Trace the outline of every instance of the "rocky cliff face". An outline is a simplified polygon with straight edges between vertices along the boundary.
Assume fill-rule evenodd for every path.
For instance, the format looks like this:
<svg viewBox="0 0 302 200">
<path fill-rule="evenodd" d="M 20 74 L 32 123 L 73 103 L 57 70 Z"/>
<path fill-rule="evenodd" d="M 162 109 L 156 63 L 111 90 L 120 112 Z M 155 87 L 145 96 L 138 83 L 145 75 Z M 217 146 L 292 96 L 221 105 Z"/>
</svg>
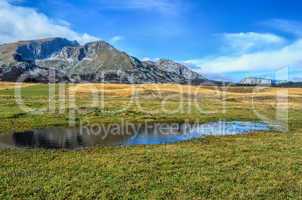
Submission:
<svg viewBox="0 0 302 200">
<path fill-rule="evenodd" d="M 192 71 L 185 66 L 169 60 L 161 60 L 157 62 L 143 62 L 138 59 L 116 49 L 109 44 L 103 41 L 94 42 L 81 46 L 76 42 L 71 41 L 61 38 L 46 39 L 31 41 L 24 41 L 0 46 L 0 80 L 13 81 L 17 81 L 21 77 L 27 81 L 44 82 L 59 82 L 63 81 L 74 82 L 81 82 L 85 81 L 90 82 L 141 83 L 183 83 L 181 84 L 191 83 L 198 84 L 207 81 L 204 77 Z"/>
<path fill-rule="evenodd" d="M 171 60 L 163 59 L 158 60 L 160 61 L 154 62 L 149 62 L 151 61 L 147 62 L 160 70 L 175 74 L 185 79 L 185 80 L 189 80 L 194 83 L 195 82 L 201 82 L 206 81 L 206 78 L 199 74 L 191 70 L 187 67 L 186 66 L 175 62 Z"/>
<path fill-rule="evenodd" d="M 0 45 L 0 59 L 3 63 L 7 64 L 11 64 L 13 62 L 33 62 L 38 59 L 45 59 L 62 50 L 64 47 L 69 46 L 79 46 L 79 44 L 75 41 L 70 41 L 66 39 L 62 38 L 49 38 L 47 39 L 36 40 L 28 41 L 21 41 L 14 43 Z"/>
</svg>

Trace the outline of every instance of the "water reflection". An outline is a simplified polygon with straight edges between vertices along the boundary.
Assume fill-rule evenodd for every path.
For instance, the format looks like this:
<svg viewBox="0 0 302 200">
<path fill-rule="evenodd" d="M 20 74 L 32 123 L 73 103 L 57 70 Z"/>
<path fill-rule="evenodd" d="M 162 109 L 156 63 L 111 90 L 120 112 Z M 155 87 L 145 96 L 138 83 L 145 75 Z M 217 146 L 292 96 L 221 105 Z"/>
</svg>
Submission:
<svg viewBox="0 0 302 200">
<path fill-rule="evenodd" d="M 62 149 L 77 149 L 98 146 L 120 146 L 141 145 L 164 144 L 174 143 L 182 141 L 186 141 L 212 135 L 216 136 L 223 135 L 229 135 L 242 134 L 259 131 L 267 131 L 271 129 L 267 124 L 263 123 L 243 122 L 236 121 L 234 122 L 218 122 L 203 124 L 141 124 L 121 125 L 117 124 L 94 126 L 78 128 L 52 128 L 38 129 L 30 131 L 15 133 L 8 135 L 0 136 L 0 145 L 5 148 L 9 147 L 28 148 Z"/>
</svg>

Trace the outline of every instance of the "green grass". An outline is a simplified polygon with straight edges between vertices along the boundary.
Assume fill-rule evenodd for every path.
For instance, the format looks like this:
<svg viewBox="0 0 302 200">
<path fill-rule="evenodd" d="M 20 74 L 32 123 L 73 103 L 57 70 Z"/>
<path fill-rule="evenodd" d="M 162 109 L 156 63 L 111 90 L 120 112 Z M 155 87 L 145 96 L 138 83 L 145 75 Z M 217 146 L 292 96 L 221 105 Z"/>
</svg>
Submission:
<svg viewBox="0 0 302 200">
<path fill-rule="evenodd" d="M 23 150 L 0 150 L 0 199 L 302 199 L 302 109 L 298 107 L 290 107 L 289 122 L 290 131 L 286 133 L 258 133 L 242 136 L 213 137 L 175 144 L 167 145 L 141 146 L 122 148 L 93 148 L 79 151 Z M 78 101 L 83 113 L 78 114 L 77 119 L 91 123 L 95 122 L 110 123 L 125 119 L 130 121 L 141 122 L 145 120 L 171 122 L 188 120 L 205 122 L 222 119 L 229 120 L 259 120 L 252 110 L 251 104 L 235 96 L 231 96 L 226 103 L 226 112 L 218 111 L 212 114 L 199 113 L 195 107 L 190 111 L 153 114 L 141 112 L 137 106 L 131 105 L 127 111 L 119 113 L 107 113 L 123 107 L 128 101 L 128 97 L 107 97 L 104 109 L 89 106 L 89 97 L 79 96 Z M 52 126 L 66 126 L 68 122 L 68 109 L 61 114 L 46 112 L 40 116 L 21 112 L 14 101 L 12 90 L 2 90 L 0 94 L 0 129 L 3 135 L 12 129 L 23 130 L 39 127 Z M 38 108 L 47 104 L 47 87 L 43 85 L 24 88 L 24 100 L 28 105 Z M 259 100 L 257 109 L 268 116 L 274 116 L 275 107 L 265 103 L 269 97 Z M 157 110 L 163 97 L 144 98 L 143 105 L 146 110 Z M 222 105 L 216 100 L 209 97 L 200 102 L 204 109 L 215 110 Z M 177 102 L 173 99 L 167 102 L 167 108 L 173 111 L 177 106 Z M 295 100 L 290 97 L 290 104 Z"/>
<path fill-rule="evenodd" d="M 34 111 L 45 109 L 42 114 L 38 115 L 22 110 L 16 102 L 14 89 L 0 90 L 0 133 L 4 134 L 8 133 L 12 130 L 18 131 L 22 131 L 34 128 L 40 128 L 52 126 L 68 126 L 69 116 L 70 112 L 76 112 L 76 119 L 85 123 L 107 123 L 120 122 L 122 119 L 130 122 L 143 122 L 147 120 L 151 122 L 182 122 L 186 121 L 197 122 L 205 122 L 221 120 L 259 120 L 250 107 L 242 109 L 240 103 L 234 102 L 230 98 L 226 105 L 222 104 L 222 99 L 217 97 L 207 97 L 201 96 L 196 104 L 190 105 L 193 97 L 187 96 L 183 96 L 176 94 L 167 100 L 164 106 L 165 111 L 161 111 L 161 104 L 165 99 L 165 95 L 171 95 L 170 93 L 152 96 L 145 93 L 141 94 L 134 102 L 128 97 L 105 96 L 104 106 L 102 108 L 91 106 L 91 96 L 79 94 L 76 95 L 76 103 L 77 109 L 70 108 L 68 98 L 66 98 L 63 110 L 61 109 L 57 92 L 52 101 L 55 105 L 55 111 L 48 109 L 49 99 L 48 85 L 35 85 L 26 88 L 22 88 L 21 92 L 24 105 Z M 181 110 L 177 110 L 180 104 L 179 100 L 182 96 Z M 222 112 L 225 107 L 226 111 Z"/>
<path fill-rule="evenodd" d="M 149 199 L 299 199 L 302 194 L 301 166 L 302 162 L 301 133 L 288 135 L 276 134 L 256 134 L 248 136 L 237 136 L 218 138 L 210 138 L 172 145 L 152 146 L 143 146 L 127 148 L 98 148 L 73 152 L 32 150 L 23 150 L 17 151 L 9 150 L 1 151 L 0 190 L 0 199 L 82 199 Z"/>
</svg>

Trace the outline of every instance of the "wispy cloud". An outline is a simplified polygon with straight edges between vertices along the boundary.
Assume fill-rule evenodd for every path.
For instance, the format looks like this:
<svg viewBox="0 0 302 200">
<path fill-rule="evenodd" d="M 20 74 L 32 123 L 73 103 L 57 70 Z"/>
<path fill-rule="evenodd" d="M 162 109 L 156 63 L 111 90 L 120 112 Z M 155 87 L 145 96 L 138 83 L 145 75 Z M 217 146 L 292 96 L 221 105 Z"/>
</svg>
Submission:
<svg viewBox="0 0 302 200">
<path fill-rule="evenodd" d="M 258 51 L 258 52 L 242 54 L 238 56 L 234 56 L 228 55 L 211 58 L 195 59 L 186 61 L 186 63 L 194 64 L 200 67 L 199 71 L 206 73 L 221 73 L 238 72 L 242 72 L 246 71 L 249 72 L 266 71 L 270 71 L 277 70 L 283 67 L 294 67 L 298 68 L 302 67 L 302 39 L 291 44 L 275 50 L 269 51 Z"/>
<path fill-rule="evenodd" d="M 283 38 L 274 34 L 268 33 L 264 33 L 248 32 L 246 33 L 243 32 L 239 33 L 225 33 L 220 36 L 223 38 L 224 46 L 224 48 L 227 48 L 228 50 L 232 50 L 238 53 L 248 52 L 266 49 L 270 49 L 278 47 L 285 44 L 286 40 Z"/>
<path fill-rule="evenodd" d="M 53 20 L 42 13 L 37 12 L 36 10 L 31 8 L 27 8 L 10 4 L 11 0 L 0 0 L 0 43 L 11 42 L 19 40 L 35 39 L 39 38 L 52 37 L 64 37 L 73 40 L 78 40 L 81 44 L 99 39 L 86 33 L 79 33 L 71 29 L 67 22 Z"/>
<path fill-rule="evenodd" d="M 298 21 L 289 20 L 279 19 L 273 19 L 269 20 L 262 22 L 263 25 L 268 26 L 272 28 L 277 29 L 280 31 L 286 32 L 294 35 L 300 37 L 302 37 L 302 23 Z"/>
<path fill-rule="evenodd" d="M 115 44 L 125 39 L 123 38 L 125 37 L 121 36 L 117 35 L 117 36 L 112 37 L 109 42 L 113 44 Z"/>
<path fill-rule="evenodd" d="M 8 0 L 9 3 L 16 3 L 17 4 L 25 2 L 25 0 Z"/>
</svg>

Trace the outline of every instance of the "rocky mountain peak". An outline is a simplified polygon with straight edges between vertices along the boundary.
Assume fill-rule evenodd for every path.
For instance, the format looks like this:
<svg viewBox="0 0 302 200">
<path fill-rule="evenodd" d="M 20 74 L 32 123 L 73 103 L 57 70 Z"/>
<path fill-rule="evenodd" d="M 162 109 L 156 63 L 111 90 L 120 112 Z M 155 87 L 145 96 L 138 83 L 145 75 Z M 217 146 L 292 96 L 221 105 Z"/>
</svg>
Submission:
<svg viewBox="0 0 302 200">
<path fill-rule="evenodd" d="M 21 45 L 24 44 L 37 43 L 41 44 L 46 43 L 66 43 L 75 45 L 79 45 L 80 44 L 76 41 L 71 41 L 65 38 L 57 37 L 48 37 L 50 38 L 45 38 L 34 40 L 22 40 L 15 43 L 17 43 Z"/>
<path fill-rule="evenodd" d="M 16 60 L 19 61 L 29 61 L 33 62 L 36 60 L 45 59 L 51 56 L 56 53 L 61 51 L 64 47 L 68 46 L 72 47 L 77 46 L 79 46 L 78 42 L 74 41 L 70 41 L 66 39 L 62 38 L 51 38 L 47 39 L 43 39 L 41 40 L 24 42 L 24 44 L 18 46 L 16 50 L 16 52 L 21 60 Z"/>
<path fill-rule="evenodd" d="M 7 64 L 15 62 L 34 62 L 37 60 L 45 59 L 50 57 L 54 54 L 60 52 L 63 48 L 68 46 L 71 47 L 75 47 L 80 45 L 77 41 L 70 41 L 66 39 L 62 38 L 45 38 L 47 39 L 32 40 L 24 41 L 20 41 L 13 43 L 5 44 L 1 45 L 0 52 L 0 60 L 2 60 L 2 62 Z"/>
<path fill-rule="evenodd" d="M 190 69 L 186 65 L 178 63 L 174 61 L 167 59 L 160 59 L 160 60 L 156 62 L 156 63 L 160 69 L 175 73 L 179 74 L 180 75 L 185 77 L 186 79 L 191 80 L 205 79 L 204 77 L 196 72 L 195 72 Z"/>
<path fill-rule="evenodd" d="M 97 40 L 99 41 L 90 42 L 86 44 L 85 43 L 85 47 L 96 48 L 96 49 L 101 48 L 114 48 L 113 46 L 106 42 L 101 40 Z"/>
<path fill-rule="evenodd" d="M 158 60 L 157 63 L 162 65 L 165 64 L 179 64 L 174 61 L 168 59 L 162 58 Z"/>
<path fill-rule="evenodd" d="M 143 62 L 138 59 L 127 54 L 115 48 L 105 41 L 97 41 L 88 43 L 82 46 L 75 41 L 70 41 L 63 38 L 49 38 L 45 39 L 28 41 L 22 41 L 5 45 L 0 47 L 0 63 L 8 63 L 0 66 L 0 80 L 4 80 L 8 77 L 12 80 L 16 79 L 22 74 L 26 73 L 29 77 L 27 80 L 43 81 L 47 80 L 47 69 L 56 69 L 59 77 L 58 81 L 62 80 L 66 80 L 78 82 L 84 81 L 95 82 L 109 82 L 132 83 L 190 83 L 194 82 L 196 84 L 203 83 L 206 79 L 197 73 L 192 71 L 184 65 L 167 59 L 162 59 L 156 62 Z M 31 67 L 22 67 L 27 65 Z M 12 69 L 18 69 L 13 72 Z"/>
</svg>

